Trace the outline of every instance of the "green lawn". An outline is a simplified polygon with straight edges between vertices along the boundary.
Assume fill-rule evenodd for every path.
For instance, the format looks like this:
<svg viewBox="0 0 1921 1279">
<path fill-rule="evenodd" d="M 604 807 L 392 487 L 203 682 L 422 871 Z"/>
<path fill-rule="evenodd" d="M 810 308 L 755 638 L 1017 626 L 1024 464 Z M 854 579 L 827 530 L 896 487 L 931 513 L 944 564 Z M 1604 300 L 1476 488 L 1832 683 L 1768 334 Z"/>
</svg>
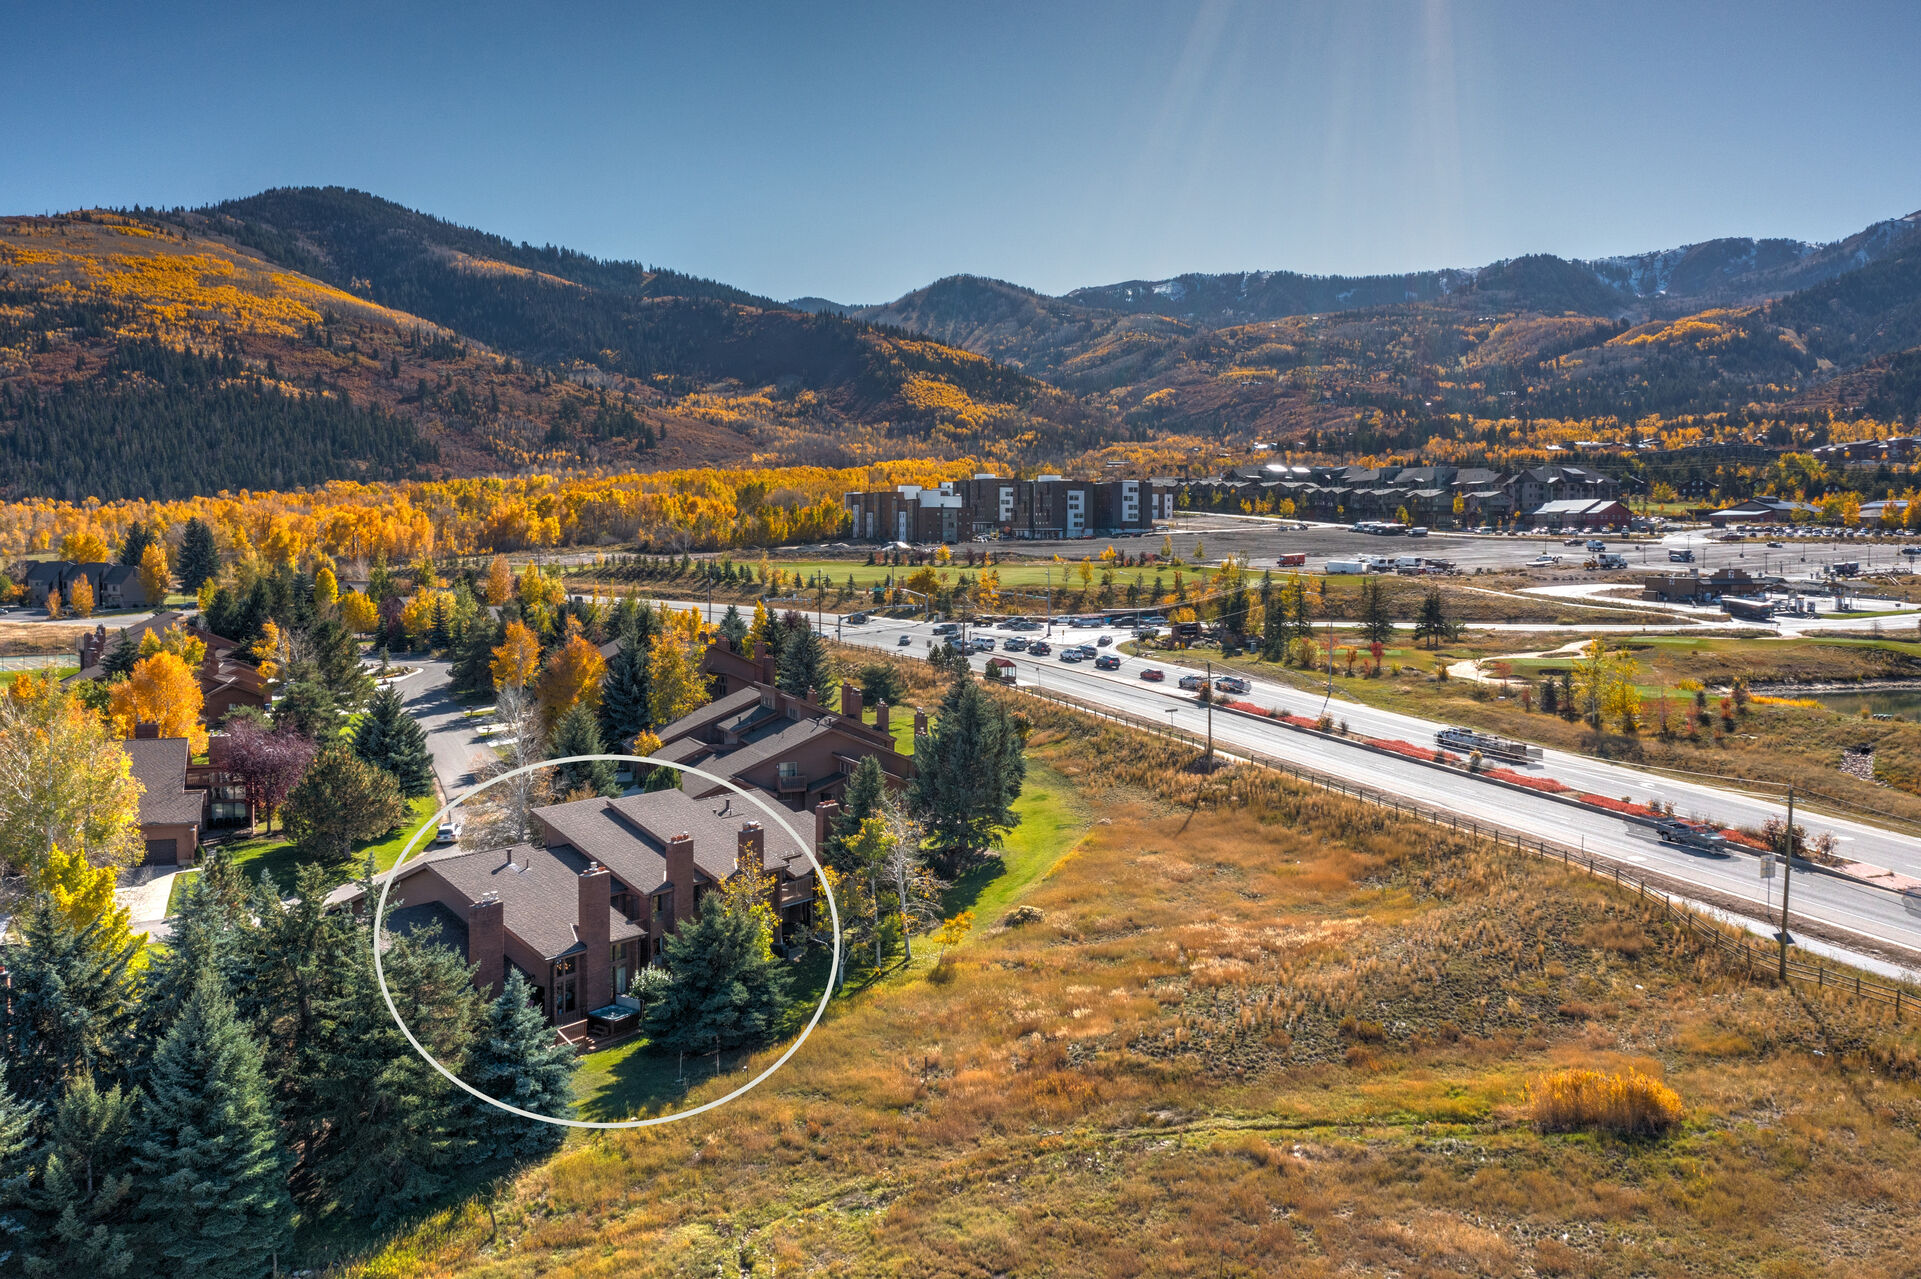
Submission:
<svg viewBox="0 0 1921 1279">
<path fill-rule="evenodd" d="M 42 672 L 37 669 L 24 672 L 19 669 L 0 671 L 0 688 L 11 684 L 23 673 L 38 674 Z M 77 673 L 79 669 L 77 666 L 64 666 L 45 669 L 50 669 L 57 679 L 64 679 Z"/>
<path fill-rule="evenodd" d="M 301 860 L 290 841 L 277 832 L 273 835 L 231 840 L 224 845 L 226 853 L 250 880 L 258 881 L 263 874 L 272 873 L 277 885 L 284 890 L 290 886 Z M 438 800 L 430 796 L 409 801 L 409 817 L 400 829 L 381 839 L 357 846 L 353 860 L 339 869 L 338 878 L 342 882 L 358 873 L 365 852 L 372 851 L 377 869 L 385 871 L 394 865 L 407 841 L 416 832 L 424 828 L 439 806 Z"/>
<path fill-rule="evenodd" d="M 1004 839 L 1002 856 L 960 877 L 943 896 L 942 915 L 948 916 L 972 908 L 976 930 L 995 924 L 1032 883 L 1045 876 L 1090 828 L 1094 819 L 1066 777 L 1030 759 L 1023 794 L 1014 806 L 1022 821 Z M 733 1052 L 682 1059 L 677 1052 L 654 1052 L 646 1040 L 639 1038 L 583 1057 L 574 1081 L 580 1118 L 603 1121 L 656 1113 L 678 1102 L 691 1084 L 720 1072 L 737 1071 L 748 1053 Z M 794 998 L 778 1041 L 797 1035 L 815 1007 L 828 974 L 828 953 L 815 947 L 795 969 Z M 904 974 L 909 977 L 932 963 L 935 948 L 930 938 L 916 939 L 916 961 Z M 878 980 L 898 980 L 904 975 L 898 966 L 860 985 L 850 985 L 847 993 L 855 993 Z"/>
</svg>

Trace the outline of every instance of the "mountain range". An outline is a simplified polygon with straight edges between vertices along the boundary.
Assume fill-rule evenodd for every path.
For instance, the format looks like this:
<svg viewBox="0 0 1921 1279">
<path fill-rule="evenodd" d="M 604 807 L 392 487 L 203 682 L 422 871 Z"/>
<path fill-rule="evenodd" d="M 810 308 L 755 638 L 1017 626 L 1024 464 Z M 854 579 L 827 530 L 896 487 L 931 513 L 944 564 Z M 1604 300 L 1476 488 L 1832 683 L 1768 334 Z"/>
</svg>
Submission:
<svg viewBox="0 0 1921 1279">
<path fill-rule="evenodd" d="M 223 487 L 282 487 L 339 478 L 502 472 L 535 467 L 632 467 L 759 462 L 847 464 L 898 456 L 973 456 L 1010 465 L 1058 465 L 1098 449 L 1185 438 L 1212 446 L 1350 432 L 1353 443 L 1413 447 L 1447 420 L 1748 412 L 1808 419 L 1836 411 L 1911 418 L 1921 407 L 1921 214 L 1880 222 L 1833 244 L 1727 238 L 1655 253 L 1586 261 L 1534 254 L 1475 268 L 1353 278 L 1266 271 L 1126 281 L 1051 296 L 981 276 L 950 276 L 883 305 L 844 307 L 816 298 L 780 302 L 682 272 L 505 240 L 344 188 L 284 188 L 195 210 L 136 209 L 0 219 L 0 455 L 10 496 L 175 496 Z"/>
</svg>

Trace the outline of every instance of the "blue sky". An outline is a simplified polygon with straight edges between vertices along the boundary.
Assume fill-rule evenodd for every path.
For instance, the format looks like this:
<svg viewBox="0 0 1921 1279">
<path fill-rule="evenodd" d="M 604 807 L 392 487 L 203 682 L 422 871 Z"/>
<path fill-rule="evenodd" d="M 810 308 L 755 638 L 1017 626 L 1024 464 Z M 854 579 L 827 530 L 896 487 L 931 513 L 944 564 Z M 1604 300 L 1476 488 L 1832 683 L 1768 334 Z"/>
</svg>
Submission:
<svg viewBox="0 0 1921 1279">
<path fill-rule="evenodd" d="M 1472 264 L 1534 251 L 1598 257 L 1738 233 L 1829 239 L 1921 207 L 1921 4 L 1449 3 L 1058 3 L 507 6 L 41 4 L 2 0 L 7 72 L 0 79 L 0 212 L 33 213 L 91 205 L 195 205 L 284 184 L 347 184 L 510 237 L 673 266 L 771 295 L 877 302 L 955 271 L 994 275 L 1048 291 L 1191 270 L 1287 269 L 1352 274 Z"/>
</svg>

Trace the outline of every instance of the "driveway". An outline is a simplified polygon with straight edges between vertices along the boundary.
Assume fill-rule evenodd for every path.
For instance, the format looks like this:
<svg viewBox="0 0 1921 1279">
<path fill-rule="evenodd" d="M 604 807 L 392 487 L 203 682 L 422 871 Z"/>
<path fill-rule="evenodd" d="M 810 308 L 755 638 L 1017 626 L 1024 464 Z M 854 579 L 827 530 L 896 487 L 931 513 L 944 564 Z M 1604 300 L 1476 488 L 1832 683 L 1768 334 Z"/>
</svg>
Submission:
<svg viewBox="0 0 1921 1279">
<path fill-rule="evenodd" d="M 120 884 L 115 891 L 116 904 L 129 908 L 132 931 L 160 940 L 166 939 L 171 931 L 165 920 L 171 890 L 175 876 L 181 872 L 177 867 L 138 867 L 120 872 Z"/>
<path fill-rule="evenodd" d="M 475 731 L 476 721 L 464 717 L 471 704 L 456 699 L 451 688 L 451 663 L 445 659 L 408 657 L 395 659 L 418 669 L 414 673 L 395 681 L 395 689 L 401 694 L 406 709 L 423 728 L 444 798 L 452 798 L 477 782 L 476 764 L 490 758 Z"/>
</svg>

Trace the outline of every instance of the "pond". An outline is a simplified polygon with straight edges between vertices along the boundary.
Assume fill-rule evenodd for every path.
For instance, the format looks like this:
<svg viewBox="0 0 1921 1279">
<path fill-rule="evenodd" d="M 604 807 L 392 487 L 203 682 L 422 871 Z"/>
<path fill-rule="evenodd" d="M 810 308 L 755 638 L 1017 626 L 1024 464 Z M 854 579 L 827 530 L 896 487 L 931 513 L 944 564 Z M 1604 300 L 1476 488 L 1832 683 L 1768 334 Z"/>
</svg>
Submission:
<svg viewBox="0 0 1921 1279">
<path fill-rule="evenodd" d="M 1898 715 L 1910 720 L 1921 720 L 1921 686 L 1841 691 L 1826 691 L 1804 694 L 1820 702 L 1824 707 L 1844 715 L 1855 716 L 1865 713 L 1876 715 Z"/>
</svg>

